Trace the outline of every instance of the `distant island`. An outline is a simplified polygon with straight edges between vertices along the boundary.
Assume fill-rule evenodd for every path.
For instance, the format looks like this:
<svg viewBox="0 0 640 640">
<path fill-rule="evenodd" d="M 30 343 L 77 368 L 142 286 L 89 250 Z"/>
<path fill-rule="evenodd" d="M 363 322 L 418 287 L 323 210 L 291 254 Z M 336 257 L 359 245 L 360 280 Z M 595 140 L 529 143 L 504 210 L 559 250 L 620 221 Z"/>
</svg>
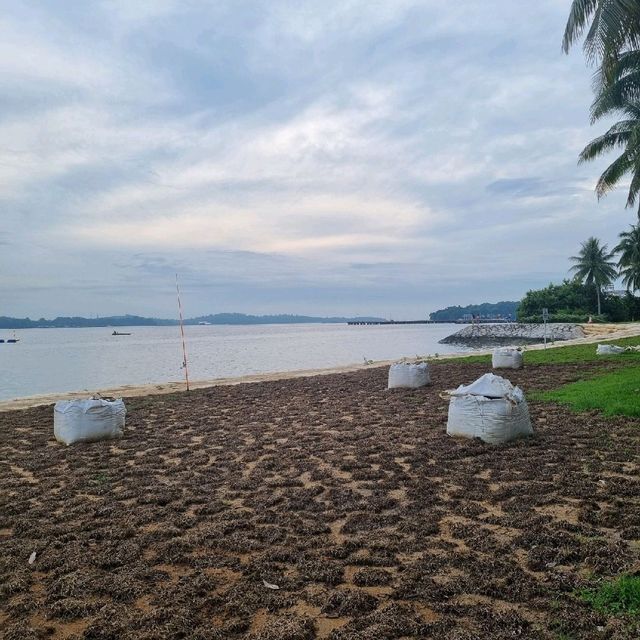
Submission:
<svg viewBox="0 0 640 640">
<path fill-rule="evenodd" d="M 516 312 L 520 302 L 508 301 L 493 303 L 485 303 L 474 305 L 469 305 L 464 307 L 456 306 L 451 306 L 441 310 L 431 313 L 429 318 L 433 321 L 453 321 L 471 320 L 474 316 L 481 318 L 497 318 L 514 320 L 516 317 Z"/>
<path fill-rule="evenodd" d="M 90 318 L 78 317 L 57 317 L 51 320 L 43 318 L 36 320 L 0 316 L 0 329 L 57 328 L 111 327 L 138 326 L 175 326 L 179 324 L 176 319 L 166 319 L 128 315 Z M 325 323 L 345 323 L 355 321 L 379 321 L 384 319 L 375 317 L 321 317 L 294 315 L 287 314 L 254 316 L 240 313 L 221 313 L 185 319 L 184 325 L 247 325 L 270 324 Z"/>
</svg>

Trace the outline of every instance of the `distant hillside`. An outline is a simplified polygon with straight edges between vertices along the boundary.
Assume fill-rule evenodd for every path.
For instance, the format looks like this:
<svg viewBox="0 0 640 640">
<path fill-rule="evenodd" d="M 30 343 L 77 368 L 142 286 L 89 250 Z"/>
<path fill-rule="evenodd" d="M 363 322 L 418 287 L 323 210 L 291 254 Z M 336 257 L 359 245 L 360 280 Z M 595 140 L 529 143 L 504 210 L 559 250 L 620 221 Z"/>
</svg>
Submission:
<svg viewBox="0 0 640 640">
<path fill-rule="evenodd" d="M 101 327 L 140 326 L 168 326 L 178 324 L 176 320 L 168 320 L 153 318 L 148 318 L 130 315 L 123 316 L 101 317 L 95 318 L 73 317 L 57 317 L 52 320 L 41 318 L 38 320 L 32 320 L 29 318 L 22 318 L 0 317 L 0 329 L 51 328 L 68 328 Z"/>
<path fill-rule="evenodd" d="M 178 324 L 178 320 L 144 317 L 131 315 L 90 318 L 78 317 L 58 317 L 52 320 L 41 318 L 35 321 L 28 318 L 16 318 L 0 316 L 0 329 L 55 328 L 112 327 L 135 326 L 173 326 Z M 237 313 L 221 313 L 217 314 L 185 319 L 185 325 L 196 325 L 200 323 L 206 323 L 214 325 L 245 325 L 268 324 L 323 323 L 345 323 L 351 321 L 378 321 L 382 318 L 368 317 L 358 317 L 354 318 L 340 317 L 321 317 L 290 315 L 291 314 L 255 316 Z"/>
<path fill-rule="evenodd" d="M 476 305 L 469 305 L 464 307 L 458 306 L 453 306 L 431 313 L 430 320 L 447 321 L 454 321 L 466 319 L 471 316 L 478 316 L 486 318 L 511 318 L 515 319 L 517 308 L 520 302 L 506 301 L 495 303 L 484 303 Z"/>
<path fill-rule="evenodd" d="M 237 313 L 219 313 L 221 314 L 209 315 L 185 320 L 185 324 L 197 324 L 201 322 L 206 322 L 219 325 L 222 324 L 242 325 L 259 324 L 284 324 L 307 323 L 344 323 L 354 321 L 378 321 L 382 320 L 381 318 L 367 317 L 356 317 L 352 318 L 342 317 L 320 317 L 293 315 L 287 314 L 255 316 Z"/>
</svg>

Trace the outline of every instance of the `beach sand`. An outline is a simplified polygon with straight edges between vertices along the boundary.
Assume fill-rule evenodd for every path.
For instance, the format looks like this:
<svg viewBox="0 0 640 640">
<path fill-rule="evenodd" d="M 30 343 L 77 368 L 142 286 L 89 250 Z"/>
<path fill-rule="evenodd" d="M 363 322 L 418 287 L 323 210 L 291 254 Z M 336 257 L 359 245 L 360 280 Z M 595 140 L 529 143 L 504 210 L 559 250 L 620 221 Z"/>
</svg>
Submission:
<svg viewBox="0 0 640 640">
<path fill-rule="evenodd" d="M 486 365 L 451 361 L 432 363 L 432 386 L 416 390 L 386 391 L 387 367 L 242 384 L 219 385 L 179 394 L 151 395 L 129 399 L 125 436 L 118 440 L 65 447 L 53 441 L 51 405 L 0 414 L 1 506 L 0 517 L 0 632 L 6 640 L 59 639 L 140 640 L 186 638 L 193 640 L 343 640 L 427 638 L 557 639 L 559 633 L 583 639 L 623 638 L 620 620 L 599 615 L 574 595 L 595 576 L 607 578 L 640 567 L 639 420 L 603 417 L 595 412 L 577 415 L 557 405 L 529 404 L 536 437 L 499 447 L 445 436 L 448 401 L 442 392 L 486 373 Z M 532 365 L 507 375 L 528 393 L 621 365 L 610 359 L 576 365 Z"/>
<path fill-rule="evenodd" d="M 184 380 L 171 382 L 140 385 L 125 385 L 117 387 L 94 389 L 72 392 L 63 392 L 31 396 L 8 400 L 0 401 L 0 412 L 15 410 L 54 403 L 60 400 L 83 398 L 98 393 L 106 397 L 118 397 L 129 398 L 149 395 L 168 394 L 184 391 L 186 387 Z M 361 363 L 329 368 L 291 371 L 249 375 L 238 377 L 191 381 L 189 387 L 193 390 L 223 385 L 273 381 L 339 373 L 346 373 L 364 370 L 377 366 L 388 366 L 397 360 L 377 361 L 370 364 Z M 559 347 L 574 344 L 589 343 L 635 336 L 640 336 L 640 323 L 621 323 L 619 324 L 600 324 L 582 325 L 586 334 L 584 338 L 547 344 L 547 348 Z M 443 354 L 443 358 L 453 358 L 471 355 L 469 351 L 457 353 Z M 473 350 L 473 355 L 491 354 L 492 348 L 481 350 Z M 532 350 L 545 348 L 543 344 L 527 346 L 527 350 Z"/>
</svg>

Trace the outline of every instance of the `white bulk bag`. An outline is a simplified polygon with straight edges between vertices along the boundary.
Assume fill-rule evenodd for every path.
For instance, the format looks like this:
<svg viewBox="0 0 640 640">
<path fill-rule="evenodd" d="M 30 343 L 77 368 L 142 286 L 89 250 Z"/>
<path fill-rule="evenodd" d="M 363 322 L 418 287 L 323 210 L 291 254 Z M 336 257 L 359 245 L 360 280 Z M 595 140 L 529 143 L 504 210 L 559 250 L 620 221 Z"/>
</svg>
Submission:
<svg viewBox="0 0 640 640">
<path fill-rule="evenodd" d="M 447 435 L 471 438 L 479 438 L 488 443 L 497 444 L 533 434 L 527 403 L 521 390 L 513 385 L 507 380 L 493 374 L 486 374 L 469 386 L 461 386 L 451 393 L 447 426 Z"/>
<path fill-rule="evenodd" d="M 597 355 L 617 355 L 622 353 L 626 350 L 624 348 L 619 346 L 606 344 L 598 344 L 597 347 L 597 352 L 596 350 Z"/>
<path fill-rule="evenodd" d="M 59 401 L 54 405 L 54 435 L 57 441 L 68 445 L 79 441 L 95 441 L 99 440 L 117 438 L 122 436 L 125 423 L 126 408 L 122 399 L 109 400 L 88 398 L 90 399 Z"/>
<path fill-rule="evenodd" d="M 492 355 L 492 367 L 495 369 L 503 368 L 516 369 L 522 368 L 523 364 L 523 356 L 521 352 L 515 348 L 507 347 L 495 348 Z"/>
<path fill-rule="evenodd" d="M 388 380 L 388 388 L 417 388 L 425 386 L 430 383 L 430 378 L 428 364 L 423 362 L 419 364 L 404 363 L 396 363 L 390 366 Z"/>
</svg>

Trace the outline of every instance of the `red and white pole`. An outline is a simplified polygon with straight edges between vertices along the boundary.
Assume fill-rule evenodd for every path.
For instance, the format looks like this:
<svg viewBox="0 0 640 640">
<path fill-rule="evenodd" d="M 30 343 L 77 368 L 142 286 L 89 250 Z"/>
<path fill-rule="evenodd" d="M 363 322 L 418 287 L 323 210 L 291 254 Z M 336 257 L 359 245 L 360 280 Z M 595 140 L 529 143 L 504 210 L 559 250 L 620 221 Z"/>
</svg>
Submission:
<svg viewBox="0 0 640 640">
<path fill-rule="evenodd" d="M 187 359 L 186 347 L 184 331 L 183 322 L 183 316 L 181 303 L 180 296 L 180 292 L 178 282 L 178 275 L 176 272 L 176 287 L 177 293 L 179 314 L 180 324 L 180 328 L 182 341 L 183 357 L 183 367 L 185 371 L 186 386 L 186 390 L 189 391 L 189 381 Z"/>
</svg>

